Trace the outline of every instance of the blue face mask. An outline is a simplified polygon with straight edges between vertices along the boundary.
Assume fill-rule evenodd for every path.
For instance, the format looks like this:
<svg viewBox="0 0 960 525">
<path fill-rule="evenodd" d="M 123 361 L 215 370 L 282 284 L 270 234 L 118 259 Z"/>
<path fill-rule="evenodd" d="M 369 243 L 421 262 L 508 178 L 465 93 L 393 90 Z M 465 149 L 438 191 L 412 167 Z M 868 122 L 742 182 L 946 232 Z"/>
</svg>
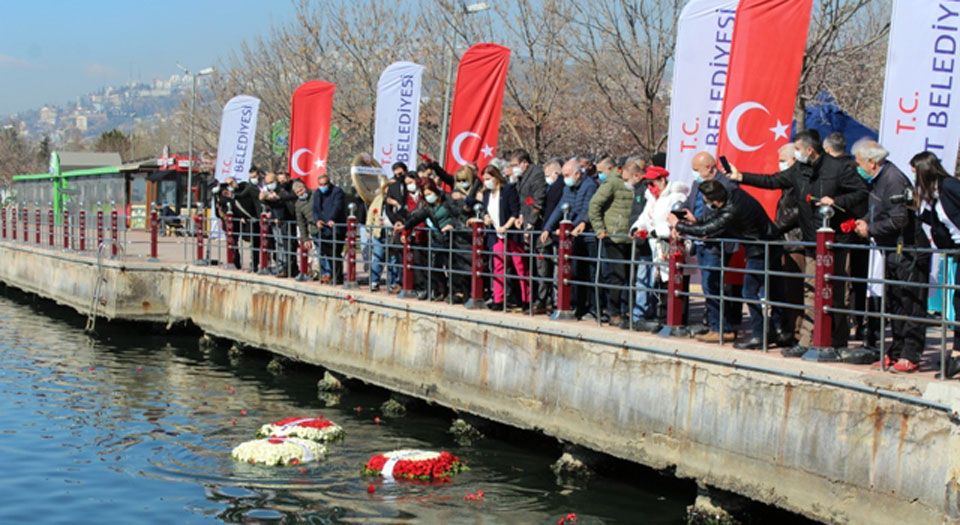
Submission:
<svg viewBox="0 0 960 525">
<path fill-rule="evenodd" d="M 608 177 L 606 172 L 601 172 L 598 174 L 598 178 L 601 183 L 606 181 Z"/>
<path fill-rule="evenodd" d="M 858 166 L 857 168 L 857 172 L 861 178 L 865 181 L 869 182 L 872 178 L 869 173 L 866 172 L 862 167 Z"/>
<path fill-rule="evenodd" d="M 320 186 L 319 189 L 320 192 L 325 194 L 329 192 L 330 188 L 329 186 L 325 185 L 324 186 Z"/>
<path fill-rule="evenodd" d="M 573 177 L 565 177 L 564 180 L 564 184 L 568 187 L 573 187 L 576 181 Z"/>
</svg>

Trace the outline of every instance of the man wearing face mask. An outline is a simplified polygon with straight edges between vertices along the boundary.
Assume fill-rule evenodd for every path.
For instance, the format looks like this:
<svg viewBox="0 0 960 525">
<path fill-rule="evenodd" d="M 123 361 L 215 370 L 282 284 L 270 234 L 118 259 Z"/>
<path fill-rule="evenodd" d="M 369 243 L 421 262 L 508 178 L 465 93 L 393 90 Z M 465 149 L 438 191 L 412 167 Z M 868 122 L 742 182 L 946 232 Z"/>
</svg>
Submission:
<svg viewBox="0 0 960 525">
<path fill-rule="evenodd" d="M 240 258 L 239 243 L 239 220 L 236 216 L 237 210 L 234 194 L 238 187 L 236 180 L 232 177 L 227 177 L 216 194 L 216 208 L 218 216 L 224 225 L 224 232 L 226 233 L 228 226 L 227 227 L 228 214 L 234 218 L 229 225 L 230 231 L 229 235 L 234 267 L 239 270 L 243 267 Z"/>
<path fill-rule="evenodd" d="M 297 197 L 291 190 L 289 186 L 289 175 L 282 172 L 276 175 L 270 173 L 266 174 L 264 190 L 260 194 L 260 201 L 269 208 L 273 246 L 275 247 L 274 254 L 277 266 L 276 275 L 283 278 L 292 274 L 294 261 L 293 246 L 293 234 L 291 227 L 294 216 L 294 211 L 293 207 Z"/>
<path fill-rule="evenodd" d="M 312 194 L 306 186 L 301 180 L 296 180 L 292 182 L 292 190 L 297 199 L 294 204 L 296 221 L 299 235 L 299 239 L 303 244 L 305 250 L 312 250 L 313 246 L 312 239 L 318 236 L 319 231 L 313 217 L 313 211 L 311 199 Z"/>
<path fill-rule="evenodd" d="M 799 202 L 794 187 L 783 189 L 779 200 L 774 223 L 788 244 L 783 248 L 782 270 L 786 273 L 795 273 L 798 277 L 784 277 L 781 285 L 771 290 L 771 296 L 776 300 L 795 305 L 795 308 L 782 308 L 777 346 L 784 347 L 793 347 L 799 334 L 801 314 L 803 307 L 803 286 L 804 252 L 798 218 L 799 210 Z M 778 150 L 779 161 L 778 166 L 781 172 L 788 170 L 796 163 L 794 143 L 787 143 Z"/>
<path fill-rule="evenodd" d="M 318 232 L 318 236 L 315 240 L 318 245 L 318 250 L 321 262 L 321 272 L 320 279 L 321 283 L 331 283 L 336 284 L 341 274 L 340 248 L 345 239 L 345 229 L 343 225 L 346 221 L 345 200 L 344 191 L 329 180 L 328 174 L 324 173 L 317 177 L 318 188 L 314 193 L 312 205 L 313 216 Z"/>
<path fill-rule="evenodd" d="M 542 256 L 536 258 L 536 275 L 547 280 L 537 283 L 536 288 L 534 312 L 538 314 L 550 312 L 554 304 L 554 279 L 555 263 L 553 258 L 556 252 L 556 247 L 552 239 L 548 238 L 545 242 L 541 242 L 540 236 L 536 236 L 534 240 L 538 254 Z M 565 186 L 561 174 L 563 160 L 559 158 L 552 158 L 544 166 L 544 182 L 546 187 L 542 217 L 544 221 L 551 215 L 558 205 L 562 197 Z"/>
<path fill-rule="evenodd" d="M 841 223 L 864 215 L 868 192 L 864 181 L 849 164 L 824 154 L 821 148 L 819 136 L 815 131 L 806 130 L 797 134 L 794 141 L 796 164 L 790 169 L 769 176 L 743 173 L 732 167 L 730 178 L 752 186 L 771 189 L 794 188 L 799 199 L 798 220 L 804 241 L 812 244 L 816 242 L 816 230 L 820 227 L 822 220 L 818 211 L 820 206 L 829 206 L 833 208 L 834 214 L 828 225 L 836 232 L 836 243 L 843 244 L 849 242 L 853 233 L 845 233 L 840 228 Z M 845 314 L 833 313 L 833 349 L 819 349 L 809 357 L 819 360 L 839 360 L 841 354 L 835 350 L 847 347 L 849 328 Z M 813 319 L 810 309 L 803 312 L 799 345 L 783 350 L 782 354 L 789 357 L 799 357 L 806 353 L 812 343 Z M 832 281 L 834 308 L 846 309 L 845 283 L 841 281 Z M 834 268 L 833 275 L 845 277 L 847 250 L 835 249 L 834 254 Z M 816 271 L 816 259 L 815 248 L 805 247 L 804 274 L 814 275 Z M 805 304 L 810 307 L 814 304 L 815 280 L 809 277 L 805 283 Z"/>
<path fill-rule="evenodd" d="M 853 153 L 861 176 L 869 180 L 870 189 L 867 216 L 856 221 L 855 233 L 862 238 L 870 239 L 886 251 L 874 251 L 875 256 L 883 257 L 884 272 L 880 275 L 871 274 L 871 278 L 922 284 L 929 282 L 930 254 L 913 252 L 908 248 L 930 248 L 929 241 L 920 228 L 916 215 L 908 206 L 914 203 L 902 200 L 894 203 L 891 198 L 913 189 L 912 183 L 900 169 L 887 159 L 889 152 L 874 140 L 862 139 L 853 146 Z M 892 342 L 885 356 L 885 367 L 893 367 L 894 372 L 909 373 L 917 371 L 926 342 L 926 325 L 916 320 L 891 319 Z M 926 316 L 927 288 L 890 284 L 885 285 L 881 293 L 885 297 L 887 310 L 893 315 L 918 319 Z"/>
<path fill-rule="evenodd" d="M 560 202 L 546 222 L 540 236 L 540 242 L 545 243 L 552 233 L 556 235 L 559 224 L 563 217 L 563 204 L 570 204 L 568 219 L 573 223 L 571 234 L 574 239 L 574 256 L 584 259 L 574 260 L 574 280 L 591 283 L 594 279 L 594 263 L 597 253 L 597 245 L 595 237 L 581 235 L 590 229 L 588 209 L 589 203 L 598 186 L 594 179 L 583 172 L 577 159 L 573 158 L 566 162 L 562 168 L 563 181 L 565 186 Z M 599 316 L 600 305 L 594 305 L 594 310 L 589 312 L 593 301 L 593 288 L 585 285 L 574 286 L 575 316 L 580 318 L 588 313 Z"/>
<path fill-rule="evenodd" d="M 700 185 L 704 182 L 716 180 L 728 191 L 738 188 L 737 183 L 718 170 L 716 158 L 708 152 L 704 151 L 696 154 L 692 160 L 691 166 L 694 172 L 694 182 L 683 206 L 687 213 L 686 222 L 702 221 L 710 213 L 707 204 L 700 190 Z M 731 258 L 737 247 L 735 243 L 723 243 L 723 254 L 720 243 L 695 241 L 690 255 L 696 255 L 700 269 L 701 283 L 704 295 L 719 296 L 723 285 L 719 268 L 729 266 Z M 701 327 L 691 327 L 691 331 L 697 336 L 732 333 L 731 325 L 739 324 L 742 310 L 732 305 L 724 307 L 724 324 L 723 331 L 719 326 L 720 301 L 716 299 L 707 299 Z"/>
<path fill-rule="evenodd" d="M 610 316 L 610 323 L 621 328 L 628 328 L 629 292 L 625 288 L 628 283 L 628 263 L 631 257 L 629 232 L 630 226 L 629 218 L 634 198 L 632 171 L 624 170 L 627 158 L 618 163 L 608 156 L 598 164 L 598 168 L 608 174 L 608 180 L 599 187 L 590 201 L 588 209 L 588 213 L 599 243 L 601 256 L 605 260 L 601 269 L 601 279 L 604 284 L 616 287 L 607 290 L 607 311 Z"/>
<path fill-rule="evenodd" d="M 257 272 L 259 268 L 260 234 L 259 216 L 261 211 L 261 205 L 259 199 L 261 177 L 264 173 L 252 166 L 248 176 L 248 180 L 237 184 L 234 192 L 234 213 L 237 223 L 236 230 L 241 239 L 245 241 L 251 248 L 251 271 Z"/>
</svg>

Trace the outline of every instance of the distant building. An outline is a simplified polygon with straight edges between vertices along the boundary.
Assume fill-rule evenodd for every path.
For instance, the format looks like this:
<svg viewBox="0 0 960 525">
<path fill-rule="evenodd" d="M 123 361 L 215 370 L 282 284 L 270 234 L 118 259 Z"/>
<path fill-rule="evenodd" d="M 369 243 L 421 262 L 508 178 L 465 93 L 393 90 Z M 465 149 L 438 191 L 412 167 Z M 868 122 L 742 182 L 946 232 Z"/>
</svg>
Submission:
<svg viewBox="0 0 960 525">
<path fill-rule="evenodd" d="M 88 128 L 88 121 L 86 116 L 82 115 L 75 116 L 75 124 L 76 128 L 82 132 L 86 132 Z"/>
<path fill-rule="evenodd" d="M 56 123 L 57 115 L 56 111 L 46 106 L 44 106 L 40 111 L 39 119 L 41 123 L 50 126 L 54 126 Z"/>
</svg>

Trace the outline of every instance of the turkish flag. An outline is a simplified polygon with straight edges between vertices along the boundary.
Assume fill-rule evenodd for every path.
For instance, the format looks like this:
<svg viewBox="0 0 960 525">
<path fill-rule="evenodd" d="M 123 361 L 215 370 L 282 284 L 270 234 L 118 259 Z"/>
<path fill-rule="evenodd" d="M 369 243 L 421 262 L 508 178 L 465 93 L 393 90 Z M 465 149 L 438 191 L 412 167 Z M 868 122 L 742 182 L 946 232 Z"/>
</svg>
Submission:
<svg viewBox="0 0 960 525">
<path fill-rule="evenodd" d="M 790 131 L 803 61 L 813 0 L 741 0 L 737 10 L 729 61 L 729 66 L 717 154 L 724 156 L 741 172 L 773 174 L 778 171 L 778 149 L 790 140 Z M 774 218 L 780 192 L 743 187 L 760 201 L 769 215 Z"/>
<path fill-rule="evenodd" d="M 445 165 L 448 172 L 453 172 L 469 162 L 475 162 L 481 171 L 496 154 L 504 90 L 509 62 L 510 49 L 496 44 L 480 43 L 469 48 L 459 63 L 451 115 L 449 138 Z"/>
<path fill-rule="evenodd" d="M 292 110 L 289 141 L 289 150 L 290 154 L 288 165 L 292 178 L 302 178 L 309 189 L 317 188 L 317 177 L 327 172 L 327 159 L 330 135 L 333 100 L 336 87 L 333 83 L 319 81 L 308 81 L 297 88 L 292 95 Z"/>
</svg>

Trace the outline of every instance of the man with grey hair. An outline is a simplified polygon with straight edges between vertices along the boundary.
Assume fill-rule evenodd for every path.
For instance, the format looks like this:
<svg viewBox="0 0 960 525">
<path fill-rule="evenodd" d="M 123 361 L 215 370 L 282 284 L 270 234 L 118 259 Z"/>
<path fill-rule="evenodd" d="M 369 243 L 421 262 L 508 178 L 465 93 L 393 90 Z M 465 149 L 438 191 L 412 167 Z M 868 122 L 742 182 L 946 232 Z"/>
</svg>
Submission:
<svg viewBox="0 0 960 525">
<path fill-rule="evenodd" d="M 862 139 L 854 145 L 853 152 L 861 177 L 868 181 L 870 189 L 867 216 L 856 221 L 855 232 L 862 238 L 868 238 L 882 250 L 885 280 L 902 281 L 921 284 L 927 282 L 931 255 L 902 249 L 916 247 L 929 248 L 927 237 L 921 230 L 915 212 L 908 207 L 913 205 L 912 200 L 892 199 L 912 189 L 912 183 L 898 167 L 888 160 L 889 152 L 878 143 L 868 139 Z M 917 371 L 925 343 L 925 324 L 919 321 L 926 315 L 927 288 L 889 284 L 885 284 L 886 305 L 890 313 L 911 320 L 891 319 L 892 343 L 885 357 L 884 368 L 891 366 L 895 372 L 908 373 Z"/>
</svg>

